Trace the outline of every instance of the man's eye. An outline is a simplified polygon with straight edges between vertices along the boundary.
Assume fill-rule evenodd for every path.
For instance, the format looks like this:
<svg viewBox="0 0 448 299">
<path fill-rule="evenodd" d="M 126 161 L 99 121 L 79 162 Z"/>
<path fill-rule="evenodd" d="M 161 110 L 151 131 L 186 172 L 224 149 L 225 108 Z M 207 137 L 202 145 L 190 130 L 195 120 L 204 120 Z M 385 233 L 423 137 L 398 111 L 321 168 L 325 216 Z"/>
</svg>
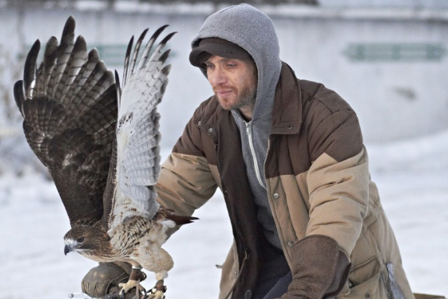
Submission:
<svg viewBox="0 0 448 299">
<path fill-rule="evenodd" d="M 236 67 L 236 64 L 232 63 L 228 63 L 227 66 L 227 67 L 232 68 Z"/>
</svg>

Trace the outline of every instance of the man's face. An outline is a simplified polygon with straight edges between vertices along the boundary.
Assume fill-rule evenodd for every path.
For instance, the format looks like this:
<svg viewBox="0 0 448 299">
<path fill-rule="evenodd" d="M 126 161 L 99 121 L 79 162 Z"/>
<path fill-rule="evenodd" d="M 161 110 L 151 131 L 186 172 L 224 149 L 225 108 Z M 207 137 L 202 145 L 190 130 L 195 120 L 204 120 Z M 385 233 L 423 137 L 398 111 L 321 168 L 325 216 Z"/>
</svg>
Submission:
<svg viewBox="0 0 448 299">
<path fill-rule="evenodd" d="M 207 73 L 207 77 L 219 102 L 223 109 L 229 110 L 238 109 L 249 119 L 251 119 L 255 100 L 257 85 L 257 77 L 255 64 L 249 60 L 230 59 L 217 56 L 213 56 L 205 62 Z"/>
</svg>

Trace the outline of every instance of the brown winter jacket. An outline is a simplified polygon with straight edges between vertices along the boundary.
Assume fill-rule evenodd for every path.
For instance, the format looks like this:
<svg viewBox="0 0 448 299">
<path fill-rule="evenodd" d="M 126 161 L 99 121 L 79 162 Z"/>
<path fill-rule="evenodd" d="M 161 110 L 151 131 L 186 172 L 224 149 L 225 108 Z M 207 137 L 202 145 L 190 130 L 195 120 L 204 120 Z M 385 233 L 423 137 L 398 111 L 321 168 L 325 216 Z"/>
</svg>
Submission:
<svg viewBox="0 0 448 299">
<path fill-rule="evenodd" d="M 393 298 L 387 296 L 391 280 L 386 265 L 393 265 L 396 281 L 407 299 L 413 297 L 402 266 L 398 245 L 380 202 L 376 185 L 370 180 L 367 154 L 363 144 L 357 116 L 347 103 L 334 92 L 317 83 L 297 79 L 288 65 L 283 64 L 275 98 L 267 158 L 265 164 L 268 198 L 284 252 L 289 265 L 292 270 L 296 262 L 292 258 L 297 243 L 305 237 L 316 234 L 329 236 L 336 241 L 349 258 L 352 265 L 347 283 L 338 298 Z M 220 298 L 243 298 L 243 294 L 255 284 L 265 242 L 257 224 L 254 205 L 246 174 L 240 147 L 240 136 L 231 113 L 222 109 L 213 97 L 200 105 L 189 122 L 168 159 L 163 165 L 158 185 L 159 203 L 184 215 L 190 215 L 210 198 L 218 187 L 221 189 L 229 211 L 235 242 L 223 266 Z"/>
</svg>

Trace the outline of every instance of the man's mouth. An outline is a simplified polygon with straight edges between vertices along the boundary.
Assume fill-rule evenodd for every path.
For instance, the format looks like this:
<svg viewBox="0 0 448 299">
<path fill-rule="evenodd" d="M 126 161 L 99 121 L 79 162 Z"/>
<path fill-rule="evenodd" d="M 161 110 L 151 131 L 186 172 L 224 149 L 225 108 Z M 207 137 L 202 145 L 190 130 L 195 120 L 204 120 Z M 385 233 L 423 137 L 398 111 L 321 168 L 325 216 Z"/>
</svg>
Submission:
<svg viewBox="0 0 448 299">
<path fill-rule="evenodd" d="M 222 97 L 225 96 L 229 95 L 232 91 L 231 89 L 227 89 L 225 90 L 217 90 L 216 89 L 215 94 Z"/>
</svg>

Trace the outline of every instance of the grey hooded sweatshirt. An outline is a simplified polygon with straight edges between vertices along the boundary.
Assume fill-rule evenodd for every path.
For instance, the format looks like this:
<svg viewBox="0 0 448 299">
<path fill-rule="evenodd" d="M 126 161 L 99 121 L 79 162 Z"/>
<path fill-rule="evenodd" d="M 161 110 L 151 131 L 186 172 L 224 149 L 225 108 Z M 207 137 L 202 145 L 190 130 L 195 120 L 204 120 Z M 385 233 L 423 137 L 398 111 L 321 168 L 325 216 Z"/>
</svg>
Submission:
<svg viewBox="0 0 448 299">
<path fill-rule="evenodd" d="M 235 43 L 247 51 L 252 57 L 257 67 L 258 83 L 252 120 L 247 122 L 242 118 L 239 111 L 231 111 L 240 131 L 243 156 L 251 189 L 254 196 L 255 203 L 258 207 L 257 218 L 268 241 L 276 247 L 282 249 L 267 198 L 264 168 L 268 145 L 268 140 L 271 129 L 271 118 L 276 86 L 279 79 L 281 67 L 281 61 L 279 57 L 279 45 L 277 36 L 271 19 L 253 7 L 247 4 L 240 4 L 223 9 L 213 14 L 206 19 L 197 36 L 192 43 L 192 48 L 197 47 L 201 39 L 213 37 L 217 37 Z"/>
</svg>

